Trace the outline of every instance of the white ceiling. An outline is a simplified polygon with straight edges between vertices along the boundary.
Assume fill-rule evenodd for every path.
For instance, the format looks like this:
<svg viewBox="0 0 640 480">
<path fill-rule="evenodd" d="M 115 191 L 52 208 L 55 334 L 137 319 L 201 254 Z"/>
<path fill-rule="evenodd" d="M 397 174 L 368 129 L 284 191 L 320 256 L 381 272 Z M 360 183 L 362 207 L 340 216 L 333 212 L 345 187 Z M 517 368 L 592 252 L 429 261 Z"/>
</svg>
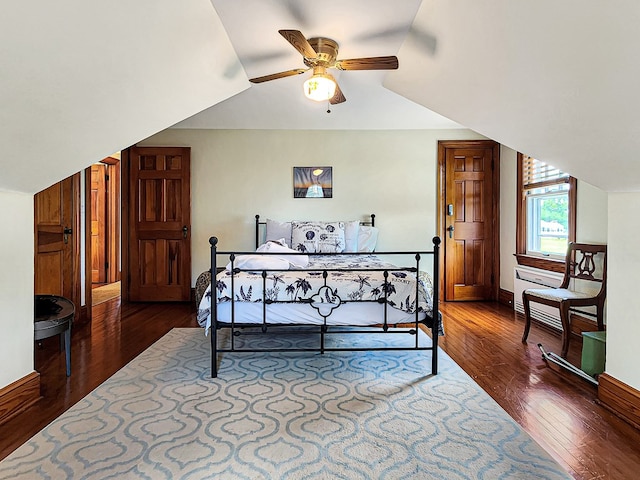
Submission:
<svg viewBox="0 0 640 480">
<path fill-rule="evenodd" d="M 239 3 L 233 0 L 211 0 L 228 32 L 231 41 L 249 78 L 303 66 L 300 55 L 277 33 L 278 29 L 298 29 L 308 37 L 325 35 L 340 42 L 340 58 L 397 54 L 400 69 L 386 72 L 339 72 L 338 80 L 348 102 L 331 107 L 332 114 L 325 114 L 326 107 L 305 99 L 301 91 L 305 74 L 258 84 L 182 123 L 178 127 L 220 128 L 346 129 L 445 128 L 464 126 L 515 149 L 549 162 L 583 180 L 607 191 L 640 191 L 640 163 L 635 158 L 640 146 L 640 96 L 637 91 L 640 80 L 639 42 L 640 4 L 637 0 L 618 0 L 613 4 L 599 0 L 538 0 L 529 2 L 509 0 L 409 0 L 399 1 L 377 0 L 250 0 Z"/>
<path fill-rule="evenodd" d="M 421 2 L 417 0 L 390 1 L 386 0 L 360 0 L 356 1 L 334 0 L 311 1 L 303 0 L 211 0 L 226 30 L 248 78 L 252 78 L 298 68 L 306 68 L 299 53 L 277 31 L 281 29 L 293 29 L 301 31 L 307 38 L 320 36 L 331 38 L 339 43 L 339 59 L 377 56 L 396 55 L 407 34 Z M 245 91 L 178 124 L 177 128 L 274 129 L 403 129 L 460 128 L 458 124 L 427 109 L 383 87 L 382 82 L 388 71 L 347 71 L 331 70 L 347 99 L 346 103 L 330 106 L 331 114 L 326 113 L 329 105 L 308 100 L 303 94 L 303 82 L 312 72 L 253 85 Z M 219 65 L 222 71 L 228 71 L 229 65 Z"/>
<path fill-rule="evenodd" d="M 250 84 L 238 68 L 236 74 L 221 75 L 218 64 L 233 65 L 237 58 L 220 21 L 208 0 L 119 0 L 107 1 L 65 0 L 57 3 L 45 0 L 3 2 L 0 23 L 0 141 L 6 152 L 0 158 L 0 190 L 35 193 L 119 150 L 125 148 L 247 88 Z"/>
<path fill-rule="evenodd" d="M 387 87 L 500 143 L 553 164 L 576 177 L 609 192 L 640 191 L 640 162 L 636 159 L 640 148 L 640 71 L 639 50 L 640 1 L 634 0 L 601 1 L 597 0 L 546 0 L 524 1 L 505 0 L 465 1 L 424 0 L 413 25 L 430 30 L 438 39 L 438 56 L 425 55 L 419 46 L 408 38 L 397 55 L 405 61 L 403 71 L 390 72 L 385 82 Z"/>
<path fill-rule="evenodd" d="M 31 0 L 7 2 L 0 17 L 0 142 L 10 153 L 0 157 L 0 189 L 32 193 L 169 126 L 201 128 L 360 129 L 469 128 L 507 146 L 545 160 L 606 191 L 640 191 L 640 120 L 639 1 L 563 0 L 518 1 L 514 0 L 219 0 L 114 0 L 106 2 Z M 340 43 L 340 58 L 398 55 L 400 69 L 393 71 L 344 71 L 336 75 L 347 102 L 330 107 L 307 100 L 302 93 L 303 75 L 252 85 L 247 79 L 303 66 L 299 53 L 277 33 L 278 29 L 298 29 L 308 36 L 329 36 Z"/>
</svg>

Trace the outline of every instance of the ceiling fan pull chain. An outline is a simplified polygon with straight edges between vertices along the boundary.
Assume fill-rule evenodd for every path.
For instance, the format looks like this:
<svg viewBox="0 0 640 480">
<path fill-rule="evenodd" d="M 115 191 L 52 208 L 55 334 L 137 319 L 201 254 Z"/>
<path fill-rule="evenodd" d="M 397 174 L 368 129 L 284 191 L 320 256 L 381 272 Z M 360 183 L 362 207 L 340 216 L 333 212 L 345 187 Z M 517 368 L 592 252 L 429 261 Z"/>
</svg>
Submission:
<svg viewBox="0 0 640 480">
<path fill-rule="evenodd" d="M 331 106 L 330 101 L 327 101 L 328 107 L 327 111 L 325 112 L 328 114 L 330 114 L 331 113 L 330 104 Z"/>
</svg>

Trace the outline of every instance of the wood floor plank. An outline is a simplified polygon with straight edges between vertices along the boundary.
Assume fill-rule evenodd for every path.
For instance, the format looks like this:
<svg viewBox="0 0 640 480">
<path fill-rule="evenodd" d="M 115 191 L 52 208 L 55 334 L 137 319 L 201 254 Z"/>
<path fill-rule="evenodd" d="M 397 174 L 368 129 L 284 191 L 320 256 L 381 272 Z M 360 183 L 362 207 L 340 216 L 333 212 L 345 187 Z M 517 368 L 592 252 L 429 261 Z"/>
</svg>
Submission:
<svg viewBox="0 0 640 480">
<path fill-rule="evenodd" d="M 136 304 L 132 303 L 121 305 L 119 297 L 93 307 L 93 322 L 72 327 L 72 377 L 66 377 L 64 352 L 60 351 L 58 337 L 51 337 L 35 348 L 35 368 L 41 375 L 41 400 L 34 406 L 0 426 L 0 459 L 5 457 L 81 399 L 174 327 L 198 327 L 195 318 L 195 307 L 188 303 Z"/>
<path fill-rule="evenodd" d="M 542 328 L 532 326 L 527 345 L 520 342 L 524 323 L 523 317 L 509 308 L 496 303 L 459 302 L 442 304 L 446 336 L 441 343 L 443 349 L 562 465 L 577 479 L 636 479 L 640 470 L 640 431 L 620 419 L 598 404 L 596 387 L 573 375 L 547 366 L 536 344 L 541 343 L 547 351 L 559 352 L 561 345 L 560 336 Z M 568 358 L 574 365 L 579 365 L 581 356 L 580 342 L 572 342 Z"/>
<path fill-rule="evenodd" d="M 560 336 L 533 325 L 527 345 L 520 342 L 524 322 L 522 316 L 498 303 L 457 302 L 441 304 L 446 337 L 441 338 L 440 345 L 455 361 L 576 479 L 636 479 L 640 470 L 640 432 L 598 404 L 596 387 L 573 375 L 548 367 L 542 358 L 537 344 L 542 343 L 547 351 L 560 352 Z M 0 427 L 0 460 L 6 456 L 99 385 L 174 327 L 197 327 L 194 305 L 187 303 L 153 303 L 121 304 L 119 300 L 112 300 L 93 307 L 92 323 L 74 327 L 72 335 L 72 376 L 68 379 L 65 374 L 64 354 L 60 351 L 57 337 L 47 339 L 35 352 L 36 371 L 40 372 L 43 400 Z M 580 343 L 572 342 L 568 359 L 578 366 L 580 359 Z"/>
</svg>

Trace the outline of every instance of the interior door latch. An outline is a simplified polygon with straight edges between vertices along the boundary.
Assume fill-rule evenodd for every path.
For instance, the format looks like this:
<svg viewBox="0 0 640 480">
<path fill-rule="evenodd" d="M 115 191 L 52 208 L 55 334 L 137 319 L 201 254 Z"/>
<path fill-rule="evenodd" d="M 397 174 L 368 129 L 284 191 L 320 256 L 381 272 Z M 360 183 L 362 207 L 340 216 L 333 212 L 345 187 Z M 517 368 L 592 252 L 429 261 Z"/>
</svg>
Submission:
<svg viewBox="0 0 640 480">
<path fill-rule="evenodd" d="M 451 225 L 446 229 L 449 233 L 449 238 L 453 238 L 454 227 L 455 226 Z"/>
<path fill-rule="evenodd" d="M 63 232 L 63 240 L 64 244 L 68 244 L 69 237 L 73 232 L 72 228 L 68 227 L 64 227 Z"/>
</svg>

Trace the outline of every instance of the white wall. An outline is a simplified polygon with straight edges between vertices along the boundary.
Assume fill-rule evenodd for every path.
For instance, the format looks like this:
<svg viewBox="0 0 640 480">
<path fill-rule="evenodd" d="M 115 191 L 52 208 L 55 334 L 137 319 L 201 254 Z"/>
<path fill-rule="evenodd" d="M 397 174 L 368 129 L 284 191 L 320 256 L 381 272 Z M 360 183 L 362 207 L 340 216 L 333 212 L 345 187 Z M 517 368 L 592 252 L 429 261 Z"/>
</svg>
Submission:
<svg viewBox="0 0 640 480">
<path fill-rule="evenodd" d="M 255 214 L 278 219 L 363 218 L 370 213 L 376 213 L 381 232 L 380 248 L 430 249 L 435 227 L 437 140 L 473 139 L 484 138 L 469 130 L 386 131 L 254 131 L 168 129 L 144 141 L 140 145 L 175 145 L 192 147 L 192 230 L 193 238 L 192 283 L 209 265 L 209 235 L 219 236 L 221 249 L 253 248 L 253 219 Z M 0 192 L 0 223 L 11 226 L 11 235 L 4 235 L 0 258 L 0 361 L 0 389 L 33 371 L 33 195 Z M 334 199 L 293 199 L 292 166 L 331 165 L 334 169 Z"/>
<path fill-rule="evenodd" d="M 608 265 L 607 318 L 606 373 L 640 391 L 640 356 L 638 348 L 638 339 L 640 339 L 640 323 L 639 319 L 640 305 L 640 296 L 638 292 L 638 269 L 640 269 L 640 250 L 637 245 L 640 237 L 640 216 L 638 210 L 640 203 L 640 193 L 610 193 L 608 208 L 609 217 L 608 230 L 609 241 L 608 248 Z"/>
<path fill-rule="evenodd" d="M 138 144 L 161 146 L 192 146 L 192 281 L 209 266 L 209 236 L 217 235 L 220 249 L 254 249 L 254 214 L 280 220 L 309 219 L 341 220 L 362 219 L 371 212 L 376 214 L 376 223 L 380 228 L 379 249 L 431 249 L 436 220 L 437 140 L 484 138 L 468 130 L 353 131 L 202 130 L 168 129 Z M 333 166 L 333 191 L 332 199 L 293 199 L 292 170 L 293 166 Z"/>
<path fill-rule="evenodd" d="M 3 2 L 0 29 L 3 73 L 0 77 L 0 143 L 20 152 L 18 162 L 12 154 L 0 157 L 0 189 L 36 193 L 116 151 L 229 98 L 250 86 L 220 19 L 209 0 L 147 0 L 100 2 L 32 0 L 23 2 Z"/>
<path fill-rule="evenodd" d="M 477 1 L 469 0 L 447 1 L 423 0 L 414 20 L 413 31 L 429 32 L 437 38 L 437 54 L 429 55 L 423 43 L 409 36 L 398 51 L 401 67 L 385 76 L 385 86 L 398 94 L 501 143 L 545 160 L 606 191 L 640 191 L 640 165 L 636 159 L 640 143 L 640 120 L 637 87 L 640 83 L 640 64 L 637 60 L 637 26 L 640 22 L 640 2 L 633 0 L 606 2 L 599 0 L 548 0 L 526 1 L 500 0 Z M 460 72 L 474 72 L 466 76 Z"/>
<path fill-rule="evenodd" d="M 1 388 L 31 373 L 34 368 L 33 312 L 34 306 L 34 264 L 33 195 L 0 191 L 0 223 L 3 227 L 2 247 L 0 252 L 0 388 Z"/>
<path fill-rule="evenodd" d="M 500 287 L 505 290 L 513 292 L 513 268 L 518 264 L 515 258 L 516 242 L 517 162 L 517 152 L 505 146 L 501 146 L 500 211 L 501 230 L 500 235 L 501 249 L 500 260 L 501 264 L 500 271 L 501 276 Z M 607 234 L 608 216 L 607 208 L 608 202 L 607 193 L 585 182 L 578 180 L 577 195 L 576 241 L 587 243 L 607 243 L 608 233 Z"/>
<path fill-rule="evenodd" d="M 513 270 L 517 263 L 514 255 L 516 250 L 516 212 L 517 190 L 516 180 L 517 178 L 517 152 L 505 146 L 501 146 L 500 157 L 500 288 L 512 292 L 514 291 L 513 282 Z"/>
<path fill-rule="evenodd" d="M 607 243 L 608 239 L 607 224 L 608 226 L 608 193 L 585 182 L 578 181 L 577 190 L 577 212 L 576 241 L 587 243 Z"/>
<path fill-rule="evenodd" d="M 278 219 L 299 218 L 357 217 L 376 212 L 382 233 L 380 243 L 385 248 L 420 248 L 429 244 L 435 230 L 437 140 L 483 138 L 469 130 L 370 132 L 176 130 L 169 129 L 140 143 L 144 145 L 192 146 L 193 280 L 209 266 L 208 236 L 216 234 L 226 248 L 253 248 L 253 217 L 256 213 Z M 640 373 L 637 369 L 638 358 L 635 339 L 640 338 L 640 325 L 634 312 L 640 311 L 640 298 L 637 294 L 635 266 L 640 266 L 640 254 L 635 241 L 640 235 L 640 220 L 637 214 L 640 194 L 607 194 L 583 182 L 578 183 L 578 241 L 609 242 L 609 261 L 607 373 L 640 390 Z M 0 366 L 0 388 L 30 373 L 33 369 L 33 195 L 0 191 L 0 222 L 12 228 L 12 235 L 4 235 L 0 258 Z M 501 288 L 512 291 L 515 244 L 515 206 L 516 152 L 503 146 L 501 150 Z M 334 167 L 334 199 L 292 199 L 292 166 L 329 165 Z"/>
</svg>

